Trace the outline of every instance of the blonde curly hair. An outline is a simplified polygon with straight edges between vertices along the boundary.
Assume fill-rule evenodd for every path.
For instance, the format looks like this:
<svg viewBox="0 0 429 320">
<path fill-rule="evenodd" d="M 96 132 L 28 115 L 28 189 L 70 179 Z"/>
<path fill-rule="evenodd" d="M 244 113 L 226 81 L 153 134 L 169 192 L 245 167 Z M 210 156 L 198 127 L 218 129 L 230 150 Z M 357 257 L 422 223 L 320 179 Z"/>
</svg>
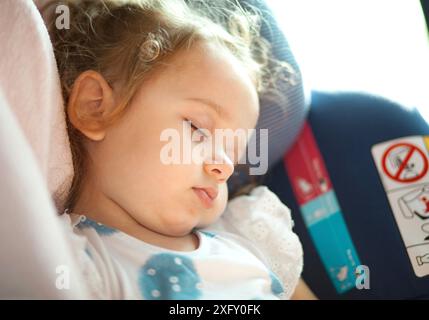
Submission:
<svg viewBox="0 0 429 320">
<path fill-rule="evenodd" d="M 75 80 L 83 71 L 90 70 L 99 71 L 110 85 L 120 84 L 121 102 L 106 121 L 111 124 L 125 111 L 133 96 L 146 79 L 150 78 L 152 73 L 164 67 L 170 58 L 180 50 L 189 50 L 198 41 L 214 41 L 228 49 L 249 70 L 259 94 L 271 95 L 282 94 L 277 88 L 279 82 L 290 82 L 295 71 L 288 63 L 275 60 L 270 53 L 270 46 L 266 40 L 260 36 L 261 16 L 256 8 L 249 6 L 244 9 L 236 0 L 219 0 L 215 1 L 199 0 L 62 0 L 52 0 L 41 11 L 47 13 L 52 6 L 63 4 L 68 7 L 70 14 L 70 29 L 60 29 L 55 27 L 55 15 L 50 15 L 48 26 L 56 57 L 64 100 L 66 106 Z M 72 208 L 78 195 L 82 179 L 85 173 L 85 163 L 87 156 L 83 146 L 81 133 L 67 121 L 75 173 L 66 206 Z"/>
</svg>

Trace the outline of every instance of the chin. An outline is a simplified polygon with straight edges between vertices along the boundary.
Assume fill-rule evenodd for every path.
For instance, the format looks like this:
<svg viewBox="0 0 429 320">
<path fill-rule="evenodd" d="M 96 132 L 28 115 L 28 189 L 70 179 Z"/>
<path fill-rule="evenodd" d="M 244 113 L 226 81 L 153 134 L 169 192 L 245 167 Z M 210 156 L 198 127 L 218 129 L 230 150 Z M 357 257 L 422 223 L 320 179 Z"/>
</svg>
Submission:
<svg viewBox="0 0 429 320">
<path fill-rule="evenodd" d="M 171 237 L 181 237 L 186 236 L 192 233 L 194 227 L 190 228 L 188 228 L 178 229 L 179 228 L 165 230 L 164 234 Z"/>
<path fill-rule="evenodd" d="M 167 221 L 164 221 L 163 226 L 163 233 L 169 236 L 175 237 L 179 237 L 187 235 L 191 233 L 193 229 L 197 226 L 197 222 L 196 219 L 189 218 L 181 219 L 180 222 L 178 218 L 174 219 L 171 219 Z"/>
<path fill-rule="evenodd" d="M 222 211 L 218 213 L 214 213 L 209 216 L 206 216 L 206 219 L 202 219 L 202 220 L 199 224 L 194 227 L 199 228 L 204 228 L 208 227 L 218 221 L 218 219 L 222 216 L 223 212 L 223 209 Z"/>
</svg>

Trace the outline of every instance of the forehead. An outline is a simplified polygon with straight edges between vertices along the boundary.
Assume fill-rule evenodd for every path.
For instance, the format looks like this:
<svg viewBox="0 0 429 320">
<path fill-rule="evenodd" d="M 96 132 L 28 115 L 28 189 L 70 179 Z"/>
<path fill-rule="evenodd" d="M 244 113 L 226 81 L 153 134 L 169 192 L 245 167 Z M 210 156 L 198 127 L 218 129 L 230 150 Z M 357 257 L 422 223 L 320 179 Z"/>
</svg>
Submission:
<svg viewBox="0 0 429 320">
<path fill-rule="evenodd" d="M 218 111 L 226 119 L 239 120 L 243 126 L 253 127 L 256 123 L 259 113 L 259 108 L 258 97 L 255 86 L 249 73 L 243 64 L 226 49 L 218 45 L 210 43 L 200 43 L 187 50 L 183 50 L 173 57 L 163 75 L 165 81 L 168 82 L 169 92 L 170 93 L 182 99 L 189 99 L 209 105 Z"/>
</svg>

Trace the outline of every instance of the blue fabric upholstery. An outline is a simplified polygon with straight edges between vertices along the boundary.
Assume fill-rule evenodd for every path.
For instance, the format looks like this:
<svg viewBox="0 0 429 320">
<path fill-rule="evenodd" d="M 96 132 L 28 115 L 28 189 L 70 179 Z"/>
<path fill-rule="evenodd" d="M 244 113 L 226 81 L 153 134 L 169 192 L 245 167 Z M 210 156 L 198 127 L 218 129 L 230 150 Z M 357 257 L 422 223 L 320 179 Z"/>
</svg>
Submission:
<svg viewBox="0 0 429 320">
<path fill-rule="evenodd" d="M 278 163 L 265 179 L 268 186 L 291 208 L 296 225 L 295 230 L 299 235 L 304 247 L 304 278 L 320 298 L 380 298 L 393 299 L 429 297 L 429 277 L 418 278 L 414 273 L 371 154 L 371 147 L 375 144 L 397 138 L 412 135 L 429 135 L 429 126 L 415 109 L 406 109 L 394 103 L 381 98 L 355 93 L 330 93 L 314 92 L 308 119 L 325 162 L 346 223 L 362 264 L 367 265 L 370 269 L 370 290 L 361 290 L 353 289 L 343 295 L 337 295 L 327 275 L 301 216 L 298 205 L 293 194 L 283 163 Z"/>
</svg>

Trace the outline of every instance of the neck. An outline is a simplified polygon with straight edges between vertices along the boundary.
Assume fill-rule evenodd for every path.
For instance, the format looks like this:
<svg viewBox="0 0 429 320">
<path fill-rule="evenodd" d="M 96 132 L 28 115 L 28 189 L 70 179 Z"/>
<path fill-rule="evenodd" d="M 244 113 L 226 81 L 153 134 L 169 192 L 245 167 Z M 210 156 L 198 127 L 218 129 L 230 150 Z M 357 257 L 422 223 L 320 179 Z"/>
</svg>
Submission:
<svg viewBox="0 0 429 320">
<path fill-rule="evenodd" d="M 100 190 L 97 185 L 93 183 L 89 178 L 83 183 L 81 191 L 74 206 L 71 210 L 72 213 L 83 215 L 94 221 L 98 222 L 104 225 L 121 231 L 144 242 L 170 250 L 181 251 L 192 251 L 198 249 L 199 241 L 197 236 L 193 233 L 183 236 L 176 237 L 167 235 L 151 230 L 138 222 L 122 207 L 116 202 Z"/>
</svg>

